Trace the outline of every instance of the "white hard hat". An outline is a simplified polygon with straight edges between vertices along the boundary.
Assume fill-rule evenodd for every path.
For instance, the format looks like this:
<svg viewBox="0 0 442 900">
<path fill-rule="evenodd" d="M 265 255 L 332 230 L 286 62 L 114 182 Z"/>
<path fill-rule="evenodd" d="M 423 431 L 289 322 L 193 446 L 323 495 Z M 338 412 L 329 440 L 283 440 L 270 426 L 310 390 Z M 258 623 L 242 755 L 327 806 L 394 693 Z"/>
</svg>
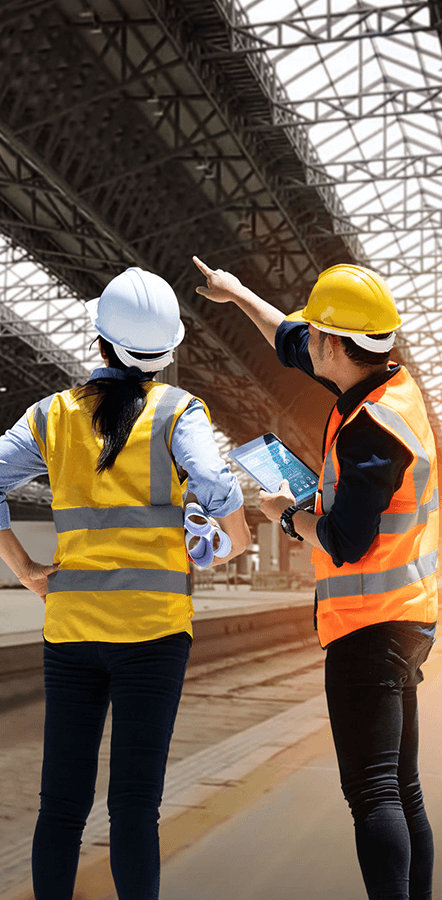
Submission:
<svg viewBox="0 0 442 900">
<path fill-rule="evenodd" d="M 112 343 L 117 353 L 119 349 L 141 354 L 164 355 L 180 344 L 184 337 L 185 329 L 180 317 L 178 300 L 171 286 L 160 276 L 137 267 L 131 267 L 110 281 L 99 298 L 86 302 L 86 307 L 90 316 L 92 323 L 101 336 Z M 126 364 L 133 364 L 133 359 Z"/>
</svg>

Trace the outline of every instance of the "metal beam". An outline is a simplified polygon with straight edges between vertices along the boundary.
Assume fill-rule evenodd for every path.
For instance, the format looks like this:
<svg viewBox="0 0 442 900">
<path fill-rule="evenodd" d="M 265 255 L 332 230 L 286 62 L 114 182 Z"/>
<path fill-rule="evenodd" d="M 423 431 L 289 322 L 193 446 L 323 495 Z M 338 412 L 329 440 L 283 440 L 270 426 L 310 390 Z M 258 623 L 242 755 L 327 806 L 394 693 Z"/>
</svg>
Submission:
<svg viewBox="0 0 442 900">
<path fill-rule="evenodd" d="M 377 231 L 378 219 L 351 219 L 332 181 L 324 177 L 320 155 L 289 105 L 290 97 L 265 54 L 222 59 L 215 63 L 207 41 L 229 48 L 235 21 L 243 28 L 246 19 L 229 0 L 133 1 L 134 18 L 118 0 L 91 0 L 89 17 L 80 15 L 86 8 L 76 0 L 56 0 L 48 6 L 38 7 L 4 32 L 5 61 L 0 80 L 0 122 L 5 138 L 0 181 L 0 228 L 67 284 L 73 298 L 94 296 L 113 275 L 132 263 L 162 274 L 176 285 L 187 323 L 194 327 L 193 339 L 204 350 L 201 360 L 190 345 L 180 355 L 181 371 L 192 389 L 210 393 L 227 428 L 262 427 L 262 410 L 274 404 L 278 391 L 276 374 L 272 371 L 263 390 L 260 341 L 238 317 L 208 310 L 193 292 L 196 280 L 189 261 L 193 252 L 207 254 L 209 263 L 236 270 L 242 278 L 287 312 L 304 301 L 319 269 L 343 260 L 364 262 L 365 250 L 355 237 L 362 222 Z M 57 315 L 47 304 L 46 326 L 52 317 L 54 331 L 65 349 L 73 332 L 71 313 L 57 300 Z M 245 423 L 245 406 L 235 396 L 237 378 L 250 377 L 256 407 Z M 356 19 L 329 21 L 332 38 L 354 24 Z M 306 28 L 322 40 L 328 23 L 315 22 Z M 277 122 L 269 131 L 250 132 L 255 121 Z M 387 102 L 391 91 L 371 85 L 378 92 L 372 103 Z M 26 314 L 34 328 L 44 312 Z M 364 7 L 366 29 L 374 8 Z M 256 40 L 248 34 L 238 34 L 239 43 Z M 407 103 L 414 98 L 403 89 L 401 95 Z M 328 103 L 334 90 L 322 91 Z M 396 9 L 389 8 L 396 29 Z M 359 86 L 363 64 L 356 69 Z M 395 206 L 396 225 L 402 224 Z"/>
<path fill-rule="evenodd" d="M 228 55 L 242 56 L 259 54 L 271 50 L 292 50 L 307 46 L 315 46 L 319 44 L 346 43 L 381 37 L 394 37 L 406 34 L 435 31 L 434 24 L 430 24 L 427 2 L 406 3 L 379 7 L 368 5 L 333 13 L 330 3 L 325 14 L 290 15 L 276 21 L 248 22 L 243 13 L 228 0 L 216 0 L 229 21 L 231 41 L 228 49 L 206 38 L 205 43 L 211 54 L 211 58 L 221 59 Z M 428 18 L 428 24 L 424 25 L 419 19 L 423 12 Z"/>
</svg>

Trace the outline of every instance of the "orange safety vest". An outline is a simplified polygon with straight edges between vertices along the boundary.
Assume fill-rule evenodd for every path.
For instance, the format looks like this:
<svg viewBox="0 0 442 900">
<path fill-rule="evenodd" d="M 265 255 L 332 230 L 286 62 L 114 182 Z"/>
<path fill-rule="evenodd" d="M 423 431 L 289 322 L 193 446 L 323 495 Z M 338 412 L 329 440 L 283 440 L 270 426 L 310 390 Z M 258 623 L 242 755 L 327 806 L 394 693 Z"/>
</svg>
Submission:
<svg viewBox="0 0 442 900">
<path fill-rule="evenodd" d="M 341 427 L 346 428 L 363 408 L 374 421 L 401 442 L 411 452 L 412 460 L 405 471 L 402 484 L 394 494 L 386 511 L 382 513 L 378 533 L 367 552 L 355 563 L 345 563 L 340 567 L 335 566 L 330 555 L 323 550 L 314 548 L 312 557 L 317 585 L 317 626 L 320 643 L 324 648 L 333 641 L 354 631 L 373 624 L 400 620 L 433 623 L 437 617 L 437 589 L 435 571 L 437 562 L 439 513 L 436 452 L 434 439 L 419 388 L 406 369 L 402 366 L 397 374 L 371 392 L 356 408 Z M 319 481 L 315 512 L 318 516 L 331 511 L 340 477 L 340 467 L 336 447 L 342 416 L 335 405 L 327 427 L 324 459 Z"/>
<path fill-rule="evenodd" d="M 192 400 L 192 395 L 178 388 L 153 381 L 146 385 L 146 403 L 113 467 L 97 475 L 96 465 L 103 442 L 92 430 L 92 410 L 96 398 L 77 399 L 74 391 L 68 390 L 43 399 L 28 411 L 29 426 L 47 465 L 53 496 L 52 509 L 59 542 L 54 561 L 61 565 L 57 572 L 49 576 L 45 613 L 44 636 L 50 642 L 100 641 L 111 642 L 133 642 L 149 640 L 184 631 L 192 635 L 191 619 L 193 615 L 188 557 L 185 542 L 182 486 L 170 450 L 173 431 L 178 419 Z"/>
</svg>

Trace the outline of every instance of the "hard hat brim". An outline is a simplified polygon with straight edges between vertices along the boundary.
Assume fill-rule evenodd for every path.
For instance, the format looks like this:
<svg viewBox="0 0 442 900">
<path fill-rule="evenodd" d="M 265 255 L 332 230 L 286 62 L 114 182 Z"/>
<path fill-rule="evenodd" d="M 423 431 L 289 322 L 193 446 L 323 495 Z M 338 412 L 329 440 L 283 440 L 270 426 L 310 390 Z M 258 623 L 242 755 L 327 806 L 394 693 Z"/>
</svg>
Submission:
<svg viewBox="0 0 442 900">
<path fill-rule="evenodd" d="M 84 302 L 85 303 L 86 310 L 90 318 L 92 325 L 96 327 L 97 314 L 98 308 L 99 297 Z"/>
<path fill-rule="evenodd" d="M 370 331 L 361 331 L 357 329 L 346 328 L 344 329 L 337 326 L 329 325 L 310 317 L 304 316 L 306 308 L 293 312 L 286 317 L 286 321 L 297 323 L 301 323 L 306 325 L 311 324 L 318 329 L 331 333 L 335 333 L 338 335 L 348 335 L 349 337 L 360 334 L 373 335 L 393 332 L 399 329 L 402 325 L 402 321 L 398 315 L 398 321 L 394 326 L 390 328 L 388 332 L 376 330 Z"/>
<path fill-rule="evenodd" d="M 287 316 L 285 320 L 292 322 L 297 322 L 305 324 L 309 324 L 309 322 L 304 316 L 305 307 L 304 309 L 295 311 Z"/>
</svg>

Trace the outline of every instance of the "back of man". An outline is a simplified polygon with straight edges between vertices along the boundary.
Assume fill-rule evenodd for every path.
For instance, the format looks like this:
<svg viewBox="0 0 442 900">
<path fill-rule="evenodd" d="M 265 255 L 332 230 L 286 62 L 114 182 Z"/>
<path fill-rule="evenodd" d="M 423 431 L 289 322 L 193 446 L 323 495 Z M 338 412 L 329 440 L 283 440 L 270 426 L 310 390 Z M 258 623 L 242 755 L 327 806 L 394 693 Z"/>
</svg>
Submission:
<svg viewBox="0 0 442 900">
<path fill-rule="evenodd" d="M 283 365 L 297 367 L 332 390 L 339 397 L 326 429 L 325 450 L 315 517 L 305 510 L 287 510 L 296 502 L 286 481 L 277 494 L 261 494 L 261 508 L 273 522 L 290 513 L 293 534 L 312 543 L 317 579 L 317 619 L 320 642 L 326 649 L 326 692 L 343 791 L 354 817 L 358 856 L 369 900 L 432 900 L 433 837 L 425 812 L 417 770 L 418 737 L 416 687 L 423 677 L 420 668 L 433 644 L 437 606 L 435 574 L 438 540 L 438 496 L 435 446 L 421 394 L 407 370 L 388 361 L 400 321 L 391 292 L 381 277 L 371 270 L 343 263 L 320 274 L 304 309 L 287 317 L 247 289 L 232 274 L 212 270 L 194 258 L 208 282 L 196 291 L 217 302 L 233 301 L 250 317 L 276 351 Z"/>
<path fill-rule="evenodd" d="M 439 511 L 438 507 L 437 466 L 435 445 L 420 391 L 407 370 L 402 367 L 386 382 L 370 392 L 345 421 L 336 408 L 328 423 L 316 514 L 332 513 L 341 473 L 341 465 L 338 444 L 340 432 L 349 428 L 363 410 L 378 428 L 382 428 L 397 441 L 410 460 L 402 474 L 402 480 L 392 484 L 391 500 L 378 518 L 377 533 L 366 552 L 356 561 L 344 561 L 339 567 L 325 550 L 313 549 L 317 587 L 318 613 L 318 635 L 323 646 L 359 628 L 385 621 L 409 621 L 434 622 L 437 616 L 437 589 L 435 570 L 437 560 Z M 376 489 L 368 486 L 364 507 L 369 515 L 371 495 Z M 369 420 L 365 426 L 368 433 L 371 424 Z M 355 431 L 355 441 L 361 438 Z"/>
</svg>

